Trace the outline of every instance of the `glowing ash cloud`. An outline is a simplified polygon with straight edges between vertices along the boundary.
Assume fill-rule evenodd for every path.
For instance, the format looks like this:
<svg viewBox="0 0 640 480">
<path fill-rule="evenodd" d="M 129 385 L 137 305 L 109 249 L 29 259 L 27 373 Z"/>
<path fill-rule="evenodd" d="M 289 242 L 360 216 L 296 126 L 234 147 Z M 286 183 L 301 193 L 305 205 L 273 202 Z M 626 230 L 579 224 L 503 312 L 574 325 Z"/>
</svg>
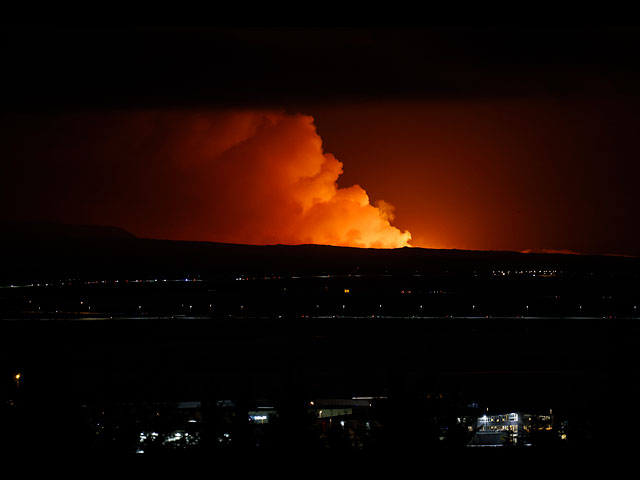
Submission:
<svg viewBox="0 0 640 480">
<path fill-rule="evenodd" d="M 184 139 L 200 147 L 190 152 L 189 164 L 197 163 L 197 177 L 209 183 L 209 190 L 215 189 L 215 204 L 211 204 L 212 224 L 216 224 L 215 233 L 209 238 L 228 242 L 297 244 L 308 243 L 361 247 L 392 248 L 407 246 L 411 237 L 409 232 L 403 232 L 392 226 L 392 207 L 384 201 L 372 206 L 366 192 L 358 185 L 339 189 L 336 182 L 344 166 L 333 155 L 323 152 L 321 139 L 317 133 L 311 116 L 291 115 L 269 112 L 230 113 L 229 121 L 219 123 L 233 129 L 233 135 L 205 137 L 213 131 L 202 124 Z M 215 214 L 220 208 L 233 212 L 221 225 Z M 218 137 L 226 141 L 232 138 L 238 139 L 221 147 Z"/>
<path fill-rule="evenodd" d="M 10 139 L 15 157 L 21 159 L 24 172 L 3 180 L 10 186 L 38 171 L 43 181 L 23 182 L 25 190 L 39 188 L 32 193 L 48 201 L 39 203 L 33 214 L 64 222 L 118 225 L 141 237 L 261 244 L 298 244 L 309 243 L 359 247 L 392 248 L 407 246 L 412 235 L 391 226 L 393 207 L 382 201 L 372 205 L 366 192 L 358 184 L 344 189 L 336 186 L 344 164 L 324 151 L 311 116 L 254 110 L 248 111 L 164 111 L 90 113 L 56 116 L 42 120 L 38 131 L 26 139 Z"/>
</svg>

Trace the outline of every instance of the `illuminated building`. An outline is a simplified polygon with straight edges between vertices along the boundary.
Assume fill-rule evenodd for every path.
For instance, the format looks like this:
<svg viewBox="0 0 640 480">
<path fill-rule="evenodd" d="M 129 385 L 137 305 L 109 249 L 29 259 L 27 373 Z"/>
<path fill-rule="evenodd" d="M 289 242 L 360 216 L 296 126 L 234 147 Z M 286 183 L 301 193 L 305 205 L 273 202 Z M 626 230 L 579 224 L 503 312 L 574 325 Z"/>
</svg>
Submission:
<svg viewBox="0 0 640 480">
<path fill-rule="evenodd" d="M 547 415 L 538 415 L 516 412 L 510 413 L 488 414 L 478 417 L 475 429 L 475 434 L 468 446 L 486 447 L 514 445 L 530 445 L 528 439 L 533 430 L 544 430 L 548 431 L 553 429 L 553 417 L 551 414 Z"/>
</svg>

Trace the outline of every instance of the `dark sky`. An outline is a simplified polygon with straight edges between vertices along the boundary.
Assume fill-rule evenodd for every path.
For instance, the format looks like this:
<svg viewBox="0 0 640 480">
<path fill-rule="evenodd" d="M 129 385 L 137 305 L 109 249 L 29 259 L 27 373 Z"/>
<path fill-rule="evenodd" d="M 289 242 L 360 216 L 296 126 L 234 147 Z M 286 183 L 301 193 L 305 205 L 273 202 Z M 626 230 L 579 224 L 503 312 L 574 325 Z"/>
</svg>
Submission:
<svg viewBox="0 0 640 480">
<path fill-rule="evenodd" d="M 273 110 L 312 117 L 325 153 L 332 153 L 343 164 L 338 186 L 361 185 L 373 203 L 381 199 L 396 207 L 393 225 L 412 234 L 412 245 L 454 248 L 526 250 L 569 250 L 578 252 L 640 255 L 640 228 L 636 219 L 640 203 L 636 188 L 638 177 L 637 112 L 640 96 L 640 30 L 633 28 L 506 28 L 182 27 L 65 28 L 39 25 L 0 29 L 2 134 L 1 218 L 118 223 L 137 234 L 173 238 L 207 232 L 194 240 L 243 240 L 241 231 L 224 238 L 226 203 L 237 197 L 197 194 L 188 202 L 167 201 L 196 188 L 182 168 L 184 188 L 158 200 L 148 199 L 168 187 L 167 159 L 160 159 L 157 123 L 162 123 L 163 138 L 184 149 L 198 140 L 203 133 L 174 133 L 183 125 L 198 125 L 192 112 L 213 112 L 204 123 L 231 134 L 220 125 L 231 111 Z M 125 194 L 144 180 L 145 203 L 136 216 L 121 214 L 130 202 L 140 202 L 139 196 Z M 287 121 L 277 123 L 291 135 L 305 123 Z M 184 218 L 200 204 L 188 227 L 170 218 Z M 135 184 L 122 180 L 127 164 Z M 286 137 L 285 143 L 308 145 L 299 138 Z M 197 184 L 202 193 L 220 189 L 214 181 L 215 188 Z M 206 175 L 220 177 L 222 170 L 210 167 Z M 230 173 L 242 182 L 242 168 Z M 263 138 L 254 145 L 271 145 Z M 276 209 L 263 215 L 278 217 Z M 281 192 L 271 200 L 282 202 Z"/>
<path fill-rule="evenodd" d="M 174 106 L 267 105 L 299 108 L 306 104 L 362 100 L 375 101 L 386 98 L 455 98 L 588 95 L 637 93 L 638 57 L 638 28 L 513 28 L 321 27 L 223 27 L 219 28 L 169 27 L 76 28 L 25 26 L 3 28 L 0 46 L 3 58 L 2 103 L 5 108 L 85 108 L 122 106 L 165 107 Z"/>
</svg>

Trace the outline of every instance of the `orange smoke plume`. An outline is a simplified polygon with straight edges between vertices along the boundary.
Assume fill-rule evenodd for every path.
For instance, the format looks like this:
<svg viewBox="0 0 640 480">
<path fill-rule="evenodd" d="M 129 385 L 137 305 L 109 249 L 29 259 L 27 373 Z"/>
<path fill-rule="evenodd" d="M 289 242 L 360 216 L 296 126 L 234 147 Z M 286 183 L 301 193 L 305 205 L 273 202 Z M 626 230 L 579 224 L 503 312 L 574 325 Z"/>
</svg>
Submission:
<svg viewBox="0 0 640 480">
<path fill-rule="evenodd" d="M 197 164 L 194 173 L 206 183 L 201 188 L 216 188 L 215 201 L 208 210 L 213 216 L 221 208 L 234 214 L 219 224 L 216 218 L 211 219 L 212 228 L 206 235 L 207 239 L 241 243 L 324 244 L 359 247 L 392 248 L 407 246 L 411 237 L 409 232 L 403 232 L 392 226 L 392 207 L 384 201 L 372 206 L 366 192 L 358 184 L 347 188 L 338 188 L 337 181 L 342 172 L 343 164 L 332 155 L 323 152 L 321 139 L 316 131 L 312 117 L 268 112 L 237 112 L 228 114 L 229 118 L 215 123 L 230 132 L 221 135 L 212 128 L 207 115 L 200 117 L 187 141 L 198 145 L 198 150 L 192 150 L 188 165 Z"/>
<path fill-rule="evenodd" d="M 323 244 L 358 247 L 393 248 L 408 246 L 411 235 L 392 226 L 393 207 L 382 200 L 372 205 L 366 191 L 357 185 L 341 188 L 336 184 L 344 165 L 332 155 L 324 151 L 311 116 L 270 111 L 148 112 L 99 114 L 84 113 L 50 120 L 50 131 L 40 140 L 47 143 L 48 163 L 37 168 L 48 178 L 39 185 L 64 185 L 64 192 L 48 192 L 45 208 L 55 220 L 78 223 L 101 223 L 121 226 L 142 237 L 258 244 Z M 31 138 L 28 144 L 38 144 L 38 139 Z M 24 150 L 21 158 L 30 157 Z"/>
</svg>

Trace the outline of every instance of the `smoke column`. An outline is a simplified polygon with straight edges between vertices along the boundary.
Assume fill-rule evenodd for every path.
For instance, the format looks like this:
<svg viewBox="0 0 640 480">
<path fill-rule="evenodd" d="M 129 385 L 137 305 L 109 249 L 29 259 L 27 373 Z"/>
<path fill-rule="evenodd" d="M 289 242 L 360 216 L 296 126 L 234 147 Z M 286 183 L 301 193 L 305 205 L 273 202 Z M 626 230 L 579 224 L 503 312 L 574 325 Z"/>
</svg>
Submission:
<svg viewBox="0 0 640 480">
<path fill-rule="evenodd" d="M 392 226 L 394 208 L 383 200 L 372 205 L 366 191 L 357 185 L 339 189 L 337 182 L 344 165 L 329 153 L 325 153 L 311 116 L 270 111 L 144 112 L 80 113 L 42 120 L 30 136 L 8 135 L 6 141 L 12 143 L 13 159 L 20 159 L 13 178 L 5 178 L 2 183 L 10 190 L 18 185 L 40 202 L 24 212 L 26 217 L 45 216 L 47 220 L 118 225 L 141 237 L 257 244 L 323 244 L 354 247 L 393 248 L 408 246 L 411 235 Z"/>
</svg>

